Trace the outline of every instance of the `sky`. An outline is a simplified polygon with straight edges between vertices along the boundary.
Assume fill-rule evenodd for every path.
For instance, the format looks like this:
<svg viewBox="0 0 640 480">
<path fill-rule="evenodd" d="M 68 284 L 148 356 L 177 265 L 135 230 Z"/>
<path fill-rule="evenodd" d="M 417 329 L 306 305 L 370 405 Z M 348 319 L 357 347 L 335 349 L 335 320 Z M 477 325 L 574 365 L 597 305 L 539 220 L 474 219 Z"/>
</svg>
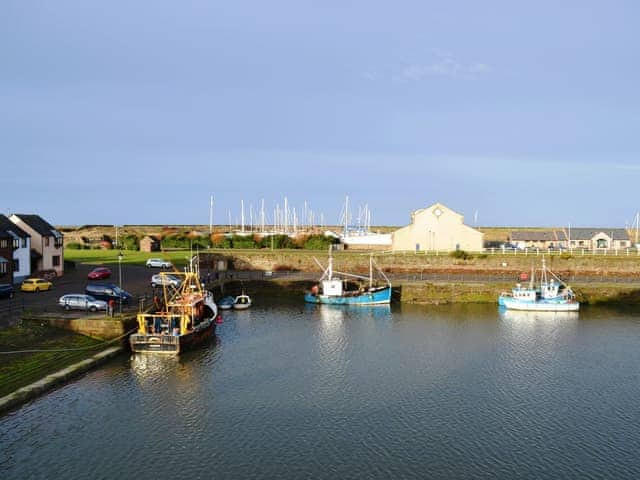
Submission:
<svg viewBox="0 0 640 480">
<path fill-rule="evenodd" d="M 347 194 L 356 217 L 358 206 L 369 205 L 373 225 L 406 225 L 412 211 L 440 202 L 465 216 L 466 224 L 482 226 L 631 226 L 640 207 L 640 45 L 637 32 L 639 1 L 547 1 L 367 0 L 171 1 L 3 0 L 0 4 L 0 209 L 4 213 L 38 213 L 55 225 L 106 224 L 209 224 L 210 196 L 214 196 L 213 223 L 237 222 L 243 199 L 246 217 L 264 201 L 268 222 L 286 197 L 300 219 L 304 203 L 327 224 L 338 223 Z"/>
</svg>

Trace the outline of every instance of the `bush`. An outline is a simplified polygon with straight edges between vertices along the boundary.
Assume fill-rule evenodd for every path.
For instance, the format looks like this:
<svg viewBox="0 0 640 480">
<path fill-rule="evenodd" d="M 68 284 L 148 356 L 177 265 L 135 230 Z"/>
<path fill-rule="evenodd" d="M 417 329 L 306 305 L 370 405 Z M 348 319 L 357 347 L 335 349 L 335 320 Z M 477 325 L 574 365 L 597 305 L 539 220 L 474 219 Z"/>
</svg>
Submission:
<svg viewBox="0 0 640 480">
<path fill-rule="evenodd" d="M 259 246 L 262 248 L 287 249 L 297 248 L 294 242 L 288 235 L 280 234 L 278 235 L 272 235 L 264 236 L 260 242 Z"/>
<path fill-rule="evenodd" d="M 339 240 L 335 238 L 329 237 L 322 235 L 311 235 L 304 241 L 303 246 L 304 249 L 317 250 L 327 250 L 329 247 L 331 245 L 339 242 Z"/>
<path fill-rule="evenodd" d="M 451 252 L 449 255 L 454 258 L 465 260 L 467 260 L 473 258 L 473 256 L 467 252 L 463 250 L 458 250 Z"/>
<path fill-rule="evenodd" d="M 131 251 L 135 250 L 139 250 L 139 239 L 136 235 L 130 234 L 120 239 L 119 247 L 122 249 Z"/>
<path fill-rule="evenodd" d="M 204 249 L 209 248 L 209 241 L 208 237 L 195 237 L 191 238 L 187 235 L 183 234 L 178 234 L 174 235 L 170 235 L 166 236 L 160 241 L 163 248 L 193 249 L 199 248 Z"/>
<path fill-rule="evenodd" d="M 234 235 L 231 240 L 232 248 L 252 249 L 258 246 L 255 240 L 252 236 L 244 236 Z"/>
<path fill-rule="evenodd" d="M 233 244 L 232 239 L 223 234 L 213 234 L 210 238 L 213 248 L 232 248 Z"/>
<path fill-rule="evenodd" d="M 83 248 L 83 245 L 77 242 L 71 242 L 67 244 L 66 243 L 65 248 L 73 250 L 79 250 Z"/>
</svg>

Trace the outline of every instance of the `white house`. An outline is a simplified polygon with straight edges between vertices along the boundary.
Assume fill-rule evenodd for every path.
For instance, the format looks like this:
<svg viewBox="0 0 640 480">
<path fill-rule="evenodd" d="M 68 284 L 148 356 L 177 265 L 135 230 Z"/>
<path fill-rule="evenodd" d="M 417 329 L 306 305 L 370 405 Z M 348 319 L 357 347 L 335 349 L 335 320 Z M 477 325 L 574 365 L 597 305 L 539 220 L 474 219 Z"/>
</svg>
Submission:
<svg viewBox="0 0 640 480">
<path fill-rule="evenodd" d="M 12 214 L 9 218 L 12 222 L 31 236 L 32 258 L 32 271 L 55 270 L 57 276 L 62 276 L 64 272 L 63 241 L 63 235 L 51 225 L 38 215 L 32 214 Z"/>
<path fill-rule="evenodd" d="M 11 239 L 12 249 L 12 263 L 13 283 L 20 283 L 31 274 L 31 258 L 30 254 L 31 246 L 31 239 L 30 235 L 13 223 L 8 217 L 0 214 L 0 231 L 6 232 Z"/>
</svg>

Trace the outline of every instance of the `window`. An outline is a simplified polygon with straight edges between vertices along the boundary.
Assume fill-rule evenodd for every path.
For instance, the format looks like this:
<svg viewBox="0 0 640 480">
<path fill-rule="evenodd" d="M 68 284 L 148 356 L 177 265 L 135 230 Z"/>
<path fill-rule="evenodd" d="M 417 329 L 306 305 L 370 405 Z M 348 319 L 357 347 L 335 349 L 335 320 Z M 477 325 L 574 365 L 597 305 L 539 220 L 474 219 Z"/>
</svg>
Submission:
<svg viewBox="0 0 640 480">
<path fill-rule="evenodd" d="M 7 273 L 7 264 L 6 262 L 2 262 L 1 264 L 0 262 L 0 274 L 4 275 L 5 274 Z"/>
<path fill-rule="evenodd" d="M 0 240 L 0 248 L 8 248 L 9 244 L 7 239 L 4 239 Z"/>
<path fill-rule="evenodd" d="M 44 244 L 47 248 L 48 247 L 50 243 L 50 239 L 47 235 L 47 237 L 44 237 Z"/>
<path fill-rule="evenodd" d="M 19 259 L 14 259 L 13 262 L 13 270 L 14 272 L 18 272 L 20 270 L 19 265 Z"/>
<path fill-rule="evenodd" d="M 18 249 L 20 246 L 20 239 L 18 238 L 14 238 L 13 241 L 13 247 L 14 249 Z"/>
<path fill-rule="evenodd" d="M 58 255 L 56 255 L 52 257 L 52 263 L 54 267 L 56 267 L 60 266 L 60 256 Z"/>
<path fill-rule="evenodd" d="M 607 240 L 605 239 L 597 239 L 596 244 L 597 248 L 608 248 Z"/>
<path fill-rule="evenodd" d="M 22 238 L 22 242 L 21 244 L 22 248 L 26 248 L 27 246 L 27 238 Z"/>
<path fill-rule="evenodd" d="M 54 247 L 57 249 L 62 247 L 63 243 L 63 239 L 61 238 L 56 238 L 54 243 Z"/>
</svg>

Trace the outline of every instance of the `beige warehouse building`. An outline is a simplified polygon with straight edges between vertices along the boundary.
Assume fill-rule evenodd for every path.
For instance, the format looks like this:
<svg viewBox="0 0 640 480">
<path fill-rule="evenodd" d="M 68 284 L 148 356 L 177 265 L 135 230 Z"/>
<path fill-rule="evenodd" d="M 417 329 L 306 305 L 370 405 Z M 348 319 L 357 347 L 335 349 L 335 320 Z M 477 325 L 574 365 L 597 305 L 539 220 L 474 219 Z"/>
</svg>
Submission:
<svg viewBox="0 0 640 480">
<path fill-rule="evenodd" d="M 483 234 L 477 230 L 464 224 L 464 217 L 440 203 L 435 203 L 429 207 L 411 212 L 411 224 L 392 233 L 392 251 L 452 251 L 456 250 L 483 251 Z"/>
</svg>

